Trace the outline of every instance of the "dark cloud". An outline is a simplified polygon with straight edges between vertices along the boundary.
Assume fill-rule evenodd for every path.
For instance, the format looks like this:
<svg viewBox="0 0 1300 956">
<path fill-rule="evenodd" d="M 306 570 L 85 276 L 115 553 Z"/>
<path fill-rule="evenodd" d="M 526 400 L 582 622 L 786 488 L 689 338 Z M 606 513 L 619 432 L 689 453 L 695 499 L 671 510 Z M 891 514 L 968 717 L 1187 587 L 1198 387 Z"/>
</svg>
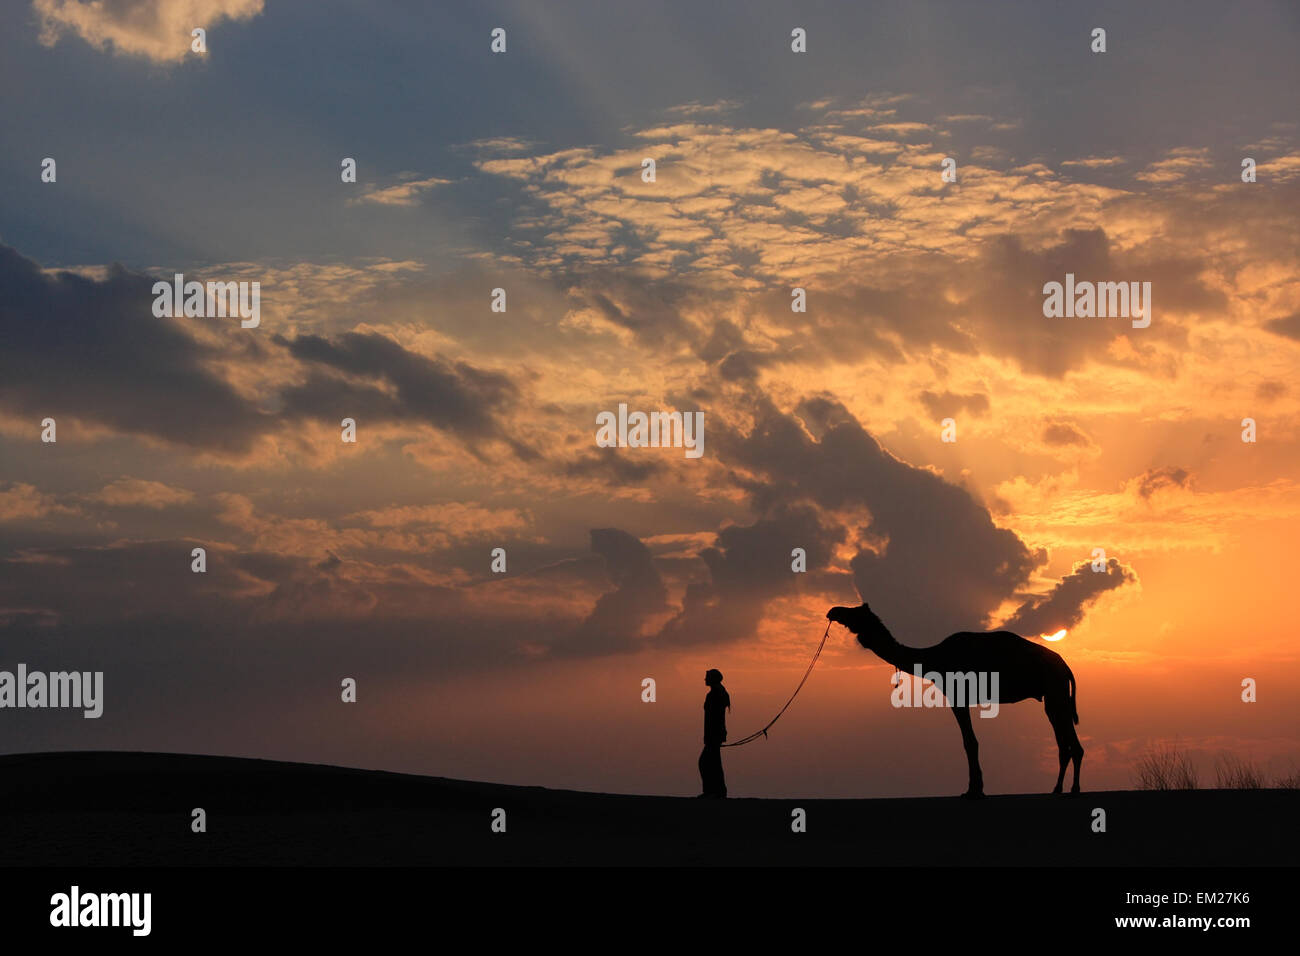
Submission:
<svg viewBox="0 0 1300 956">
<path fill-rule="evenodd" d="M 1143 500 L 1148 499 L 1159 490 L 1163 488 L 1176 487 L 1187 488 L 1191 475 L 1186 469 L 1170 466 L 1164 466 L 1157 468 L 1149 469 L 1138 478 L 1137 493 Z"/>
<path fill-rule="evenodd" d="M 1125 332 L 1139 354 L 1147 342 L 1159 340 L 1183 345 L 1187 333 L 1163 317 L 1171 310 L 1213 313 L 1227 307 L 1223 293 L 1207 288 L 1200 279 L 1206 264 L 1196 259 L 1146 260 L 1135 253 L 1113 254 L 1106 232 L 1100 228 L 1087 230 L 1065 229 L 1060 242 L 1040 249 L 1029 249 L 1017 236 L 1006 236 L 991 242 L 971 277 L 975 293 L 961 306 L 977 336 L 982 352 L 1015 358 L 1025 370 L 1055 379 L 1089 361 L 1112 364 L 1119 362 L 1108 349 L 1116 333 Z M 1137 331 L 1123 318 L 1057 319 L 1043 317 L 1043 285 L 1049 281 L 1064 282 L 1067 273 L 1073 273 L 1078 281 L 1148 281 L 1152 282 L 1153 316 L 1151 327 Z"/>
<path fill-rule="evenodd" d="M 1283 382 L 1272 380 L 1260 382 L 1256 389 L 1256 397 L 1262 401 L 1267 402 L 1272 402 L 1288 393 L 1288 389 Z"/>
<path fill-rule="evenodd" d="M 1300 311 L 1285 317 L 1273 319 L 1265 322 L 1264 328 L 1273 333 L 1300 341 Z"/>
<path fill-rule="evenodd" d="M 709 577 L 689 583 L 680 612 L 667 622 L 655 639 L 656 643 L 673 645 L 728 642 L 753 636 L 768 601 L 793 591 L 802 575 L 793 571 L 791 551 L 798 546 L 805 549 L 809 573 L 827 567 L 834 546 L 845 538 L 843 529 L 836 522 L 824 521 L 816 509 L 803 504 L 773 509 L 773 513 L 748 526 L 729 526 L 718 533 L 716 546 L 704 550 L 701 555 Z"/>
<path fill-rule="evenodd" d="M 1186 329 L 1168 319 L 1170 311 L 1216 316 L 1226 308 L 1226 297 L 1203 281 L 1207 263 L 1198 257 L 1151 258 L 1144 249 L 1115 251 L 1104 229 L 1065 229 L 1056 242 L 1038 247 L 1015 233 L 988 239 L 979 258 L 956 262 L 945 254 L 909 253 L 881 257 L 871 273 L 890 277 L 887 282 L 850 277 L 847 282 L 810 294 L 807 313 L 791 313 L 788 292 L 772 291 L 754 300 L 771 325 L 791 332 L 772 347 L 759 349 L 727 319 L 718 321 L 700 355 L 710 362 L 728 362 L 725 372 L 732 381 L 753 380 L 757 368 L 780 361 L 806 364 L 855 363 L 871 357 L 888 363 L 944 350 L 955 355 L 989 355 L 1013 359 L 1028 373 L 1056 379 L 1091 362 L 1109 365 L 1136 365 L 1148 374 L 1171 375 L 1173 367 L 1156 363 L 1150 345 L 1156 342 L 1180 348 L 1186 345 Z M 1050 319 L 1043 316 L 1043 285 L 1050 281 L 1062 282 L 1069 272 L 1079 281 L 1151 281 L 1154 306 L 1153 325 L 1137 331 L 1123 318 Z M 932 415 L 948 408 L 948 418 L 962 397 L 935 396 L 927 405 Z M 1118 333 L 1127 334 L 1137 357 L 1117 355 L 1110 345 Z"/>
<path fill-rule="evenodd" d="M 7 546 L 0 556 L 0 636 L 9 659 L 106 670 L 118 700 L 139 698 L 145 711 L 172 695 L 156 685 L 160 667 L 168 672 L 167 686 L 202 688 L 203 699 L 178 698 L 174 705 L 195 719 L 231 686 L 282 681 L 295 687 L 337 686 L 337 676 L 363 667 L 370 678 L 396 682 L 410 676 L 507 668 L 541 656 L 592 657 L 638 650 L 642 625 L 656 614 L 668 615 L 667 590 L 646 546 L 635 537 L 615 528 L 591 531 L 592 558 L 567 558 L 521 575 L 522 584 L 492 579 L 483 586 L 531 589 L 528 579 L 542 574 L 560 590 L 609 587 L 587 614 L 539 614 L 515 596 L 511 601 L 473 600 L 475 589 L 430 585 L 427 576 L 402 565 L 361 564 L 327 551 L 323 559 L 264 551 L 238 551 L 200 540 L 166 540 L 15 550 Z M 206 546 L 206 573 L 191 571 L 191 548 Z M 707 644 L 718 636 L 701 629 L 692 641 Z M 359 659 L 355 647 L 364 634 L 366 651 Z M 436 622 L 437 639 L 430 639 L 430 621 Z"/>
<path fill-rule="evenodd" d="M 755 350 L 741 350 L 728 354 L 718 365 L 718 371 L 723 380 L 730 381 L 745 381 L 757 379 L 762 367 L 768 361 L 768 356 Z"/>
<path fill-rule="evenodd" d="M 350 416 L 358 421 L 420 421 L 452 432 L 468 442 L 485 439 L 505 440 L 521 457 L 537 457 L 531 449 L 507 435 L 497 416 L 518 402 L 518 389 L 506 376 L 459 361 L 454 362 L 415 353 L 381 334 L 349 332 L 332 339 L 306 334 L 289 340 L 277 335 L 272 341 L 285 346 L 293 358 L 370 382 L 353 382 L 336 374 L 313 372 L 303 384 L 286 388 L 281 394 L 286 414 L 337 420 Z"/>
<path fill-rule="evenodd" d="M 313 566 L 320 571 L 332 571 L 342 565 L 342 560 L 331 552 L 327 552 L 327 557 Z"/>
<path fill-rule="evenodd" d="M 48 274 L 9 247 L 0 245 L 0 404 L 20 414 L 35 418 L 68 416 L 134 435 L 144 435 L 182 445 L 234 452 L 246 449 L 255 435 L 270 424 L 271 419 L 233 389 L 206 364 L 212 359 L 241 355 L 254 361 L 259 351 L 255 331 L 241 329 L 237 319 L 157 319 L 153 314 L 152 279 L 114 265 L 102 281 L 70 273 Z M 230 344 L 223 351 L 201 343 L 185 331 L 185 323 L 216 323 Z"/>
<path fill-rule="evenodd" d="M 801 351 L 818 361 L 854 362 L 869 357 L 891 362 L 902 361 L 907 352 L 928 351 L 935 345 L 967 356 L 978 352 L 978 344 L 969 331 L 960 327 L 960 312 L 943 296 L 944 283 L 950 279 L 952 262 L 938 257 L 907 256 L 882 264 L 882 271 L 895 277 L 896 286 L 887 288 L 858 281 L 839 289 L 823 291 L 810 298 L 807 313 L 791 313 L 788 294 L 773 293 L 760 300 L 771 321 L 779 327 L 799 328 L 801 334 L 782 343 L 787 358 L 795 358 Z"/>
<path fill-rule="evenodd" d="M 857 590 L 901 637 L 925 644 L 956 630 L 978 628 L 1003 601 L 1017 593 L 1047 556 L 1032 551 L 1011 531 L 994 526 L 988 510 L 967 492 L 929 471 L 909 465 L 890 454 L 838 402 L 819 396 L 800 405 L 797 417 L 783 413 L 760 397 L 754 427 L 747 435 L 716 429 L 715 446 L 725 462 L 750 474 L 736 473 L 735 482 L 749 492 L 756 508 L 765 513 L 804 500 L 825 511 L 868 511 L 870 523 L 857 531 L 864 544 L 851 565 Z"/>
<path fill-rule="evenodd" d="M 500 419 L 519 399 L 518 388 L 504 375 L 465 363 L 418 355 L 382 335 L 348 332 L 332 340 L 310 334 L 290 340 L 274 335 L 269 340 L 308 367 L 304 382 L 286 388 L 278 395 L 279 415 L 268 414 L 243 397 L 212 368 L 213 359 L 265 360 L 267 349 L 256 331 L 241 329 L 237 320 L 156 318 L 152 312 L 154 279 L 113 266 L 102 281 L 68 272 L 49 274 L 8 247 L 0 246 L 0 328 L 6 345 L 0 352 L 0 404 L 32 419 L 66 416 L 107 426 L 118 432 L 162 439 L 180 445 L 229 452 L 247 451 L 256 435 L 276 428 L 288 417 L 427 423 L 457 435 L 472 448 L 484 440 L 503 440 L 522 458 L 538 457 L 532 449 L 506 432 Z M 199 341 L 185 329 L 186 321 L 229 331 L 221 348 Z"/>
<path fill-rule="evenodd" d="M 987 415 L 989 408 L 989 401 L 987 395 L 980 393 L 964 395 L 945 390 L 942 394 L 928 391 L 920 392 L 919 399 L 930 415 L 936 419 L 955 417 L 958 413 L 968 411 L 976 417 Z"/>
<path fill-rule="evenodd" d="M 710 363 L 719 362 L 731 353 L 748 347 L 743 330 L 734 322 L 726 318 L 715 321 L 708 337 L 697 349 L 697 355 L 703 360 Z"/>
<path fill-rule="evenodd" d="M 670 281 L 655 282 L 627 281 L 618 276 L 582 275 L 568 290 L 600 313 L 608 322 L 632 332 L 642 341 L 657 347 L 669 343 L 683 343 L 691 339 L 692 327 L 682 316 L 691 303 L 702 301 L 706 295 L 686 285 Z"/>
<path fill-rule="evenodd" d="M 308 713 L 315 734 L 355 734 L 354 716 L 338 706 L 340 678 L 357 678 L 363 700 L 378 701 L 385 691 L 418 686 L 432 675 L 505 668 L 522 662 L 520 635 L 552 633 L 534 612 L 504 607 L 488 613 L 469 603 L 464 589 L 431 586 L 426 578 L 395 567 L 348 575 L 348 561 L 313 562 L 306 558 L 262 552 L 235 552 L 209 545 L 206 574 L 190 571 L 192 540 L 169 540 L 90 547 L 54 548 L 0 558 L 0 608 L 23 608 L 23 614 L 0 614 L 0 636 L 7 660 L 38 669 L 103 670 L 106 710 L 102 720 L 78 722 L 73 734 L 81 746 L 127 749 L 177 728 L 176 748 L 244 750 L 268 736 L 289 739 Z M 39 714 L 18 714 L 0 723 L 0 751 L 66 747 L 70 728 Z"/>
<path fill-rule="evenodd" d="M 1123 566 L 1114 558 L 1109 558 L 1104 571 L 1094 572 L 1088 562 L 1078 564 L 1071 573 L 1062 578 L 1047 594 L 1030 598 L 1003 624 L 1002 628 L 1027 636 L 1056 633 L 1059 629 L 1072 627 L 1081 620 L 1087 607 L 1103 593 L 1138 580 L 1132 569 Z"/>
<path fill-rule="evenodd" d="M 708 338 L 697 350 L 697 355 L 706 362 L 715 363 L 719 374 L 724 381 L 749 381 L 757 378 L 763 366 L 770 363 L 774 357 L 774 353 L 757 350 L 747 344 L 743 330 L 730 320 L 724 319 L 715 322 Z"/>
<path fill-rule="evenodd" d="M 600 596 L 588 618 L 579 626 L 572 640 L 564 642 L 559 651 L 564 654 L 604 654 L 643 647 L 639 632 L 648 618 L 669 609 L 666 588 L 652 561 L 649 549 L 636 537 L 618 529 L 594 529 L 590 532 L 592 550 L 603 558 L 615 589 Z"/>
<path fill-rule="evenodd" d="M 1073 423 L 1065 422 L 1050 422 L 1045 425 L 1042 434 L 1042 439 L 1045 444 L 1056 446 L 1090 446 L 1092 443 L 1088 436 Z"/>
<path fill-rule="evenodd" d="M 580 457 L 564 466 L 563 473 L 571 477 L 596 477 L 615 487 L 638 486 L 667 471 L 663 463 L 651 459 L 633 460 L 616 448 L 600 448 Z"/>
</svg>

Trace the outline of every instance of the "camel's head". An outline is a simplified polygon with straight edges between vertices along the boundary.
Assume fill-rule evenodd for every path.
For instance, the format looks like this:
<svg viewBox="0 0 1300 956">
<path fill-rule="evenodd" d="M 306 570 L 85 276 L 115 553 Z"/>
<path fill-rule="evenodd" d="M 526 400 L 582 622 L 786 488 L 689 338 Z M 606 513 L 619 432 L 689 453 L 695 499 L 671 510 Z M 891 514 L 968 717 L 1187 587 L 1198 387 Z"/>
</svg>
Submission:
<svg viewBox="0 0 1300 956">
<path fill-rule="evenodd" d="M 844 625 L 857 636 L 859 643 L 868 648 L 883 629 L 879 619 L 865 602 L 857 607 L 834 606 L 827 613 L 827 617 L 830 621 Z"/>
<path fill-rule="evenodd" d="M 826 616 L 830 621 L 844 625 L 856 634 L 865 629 L 865 625 L 874 617 L 867 603 L 855 607 L 835 606 L 828 611 Z"/>
</svg>

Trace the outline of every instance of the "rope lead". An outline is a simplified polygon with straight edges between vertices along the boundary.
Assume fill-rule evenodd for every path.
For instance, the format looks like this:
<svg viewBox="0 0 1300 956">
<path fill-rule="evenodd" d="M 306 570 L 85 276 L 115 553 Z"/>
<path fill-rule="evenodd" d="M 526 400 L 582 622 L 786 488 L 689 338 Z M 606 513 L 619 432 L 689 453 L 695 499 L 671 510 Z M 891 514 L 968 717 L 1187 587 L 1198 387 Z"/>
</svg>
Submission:
<svg viewBox="0 0 1300 956">
<path fill-rule="evenodd" d="M 828 621 L 826 629 L 820 643 L 799 683 L 790 697 L 773 719 L 761 730 L 734 742 L 721 744 L 722 747 L 731 747 L 743 745 L 756 739 L 760 736 L 767 740 L 767 730 L 776 723 L 793 701 L 806 682 L 823 650 L 829 636 L 830 622 Z"/>
</svg>

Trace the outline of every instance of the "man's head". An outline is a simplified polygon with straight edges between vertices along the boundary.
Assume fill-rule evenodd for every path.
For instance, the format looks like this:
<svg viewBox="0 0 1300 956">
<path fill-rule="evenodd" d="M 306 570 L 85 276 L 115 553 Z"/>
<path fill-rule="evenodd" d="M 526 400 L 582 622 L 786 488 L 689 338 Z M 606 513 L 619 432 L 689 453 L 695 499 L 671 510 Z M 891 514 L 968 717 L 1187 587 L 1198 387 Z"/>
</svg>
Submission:
<svg viewBox="0 0 1300 956">
<path fill-rule="evenodd" d="M 705 679 L 706 686 L 715 687 L 722 685 L 723 676 L 719 670 L 715 669 L 711 669 L 706 672 Z"/>
</svg>

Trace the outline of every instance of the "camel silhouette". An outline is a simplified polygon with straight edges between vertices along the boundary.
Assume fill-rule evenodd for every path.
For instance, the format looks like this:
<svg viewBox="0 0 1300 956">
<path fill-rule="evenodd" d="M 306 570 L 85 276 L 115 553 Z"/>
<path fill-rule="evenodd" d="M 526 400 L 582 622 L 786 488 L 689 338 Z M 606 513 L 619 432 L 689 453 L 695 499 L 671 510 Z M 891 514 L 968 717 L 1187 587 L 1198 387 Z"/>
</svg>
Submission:
<svg viewBox="0 0 1300 956">
<path fill-rule="evenodd" d="M 1009 631 L 954 633 L 936 645 L 925 648 L 910 648 L 897 641 L 865 602 L 857 608 L 835 606 L 828 611 L 827 619 L 845 626 L 855 634 L 859 643 L 902 672 L 911 673 L 919 666 L 922 673 L 958 674 L 981 673 L 999 675 L 998 703 L 1011 703 L 1031 698 L 1042 701 L 1055 734 L 1061 764 L 1053 793 L 1061 793 L 1067 764 L 1072 758 L 1074 771 L 1071 793 L 1080 792 L 1079 771 L 1084 752 L 1073 726 L 1078 723 L 1076 699 L 1077 682 L 1061 655 Z M 974 734 L 969 706 L 949 702 L 960 729 L 968 762 L 969 785 L 964 798 L 983 797 L 983 781 L 978 759 L 978 742 Z"/>
</svg>

